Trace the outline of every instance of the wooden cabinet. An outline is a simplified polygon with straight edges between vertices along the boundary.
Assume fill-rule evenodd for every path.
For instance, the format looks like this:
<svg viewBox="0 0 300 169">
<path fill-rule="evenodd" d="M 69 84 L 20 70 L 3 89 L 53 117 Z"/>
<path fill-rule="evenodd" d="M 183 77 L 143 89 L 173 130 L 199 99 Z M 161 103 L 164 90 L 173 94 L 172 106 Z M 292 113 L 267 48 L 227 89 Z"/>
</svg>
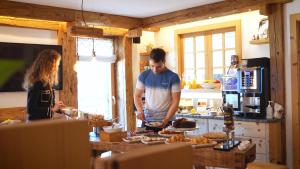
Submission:
<svg viewBox="0 0 300 169">
<path fill-rule="evenodd" d="M 256 145 L 256 161 L 265 162 L 269 162 L 283 164 L 284 154 L 286 152 L 283 152 L 284 148 L 281 140 L 281 132 L 282 134 L 281 125 L 281 121 L 273 119 L 274 120 L 268 120 L 258 119 L 254 121 L 235 120 L 235 136 L 239 138 L 251 139 Z M 185 116 L 186 115 L 181 115 L 176 117 L 183 117 L 196 120 L 197 127 L 199 131 L 199 133 L 203 134 L 207 132 L 223 132 L 224 120 L 222 119 L 211 119 L 214 117 L 207 119 L 208 118 Z"/>
<path fill-rule="evenodd" d="M 281 150 L 280 132 L 281 134 L 280 122 L 264 123 L 251 122 L 239 121 L 235 121 L 235 136 L 241 138 L 251 139 L 256 145 L 256 160 L 254 161 L 267 162 L 276 162 L 274 163 L 281 162 L 282 153 Z M 208 122 L 208 131 L 210 132 L 214 132 L 223 131 L 223 120 L 217 120 L 209 119 Z"/>
</svg>

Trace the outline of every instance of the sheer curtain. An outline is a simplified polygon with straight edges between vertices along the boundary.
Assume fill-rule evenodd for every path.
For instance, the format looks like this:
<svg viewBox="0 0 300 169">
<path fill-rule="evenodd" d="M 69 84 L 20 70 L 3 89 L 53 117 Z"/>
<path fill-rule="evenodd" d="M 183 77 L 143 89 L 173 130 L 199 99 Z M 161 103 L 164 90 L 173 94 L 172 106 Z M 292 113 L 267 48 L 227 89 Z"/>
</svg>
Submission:
<svg viewBox="0 0 300 169">
<path fill-rule="evenodd" d="M 103 114 L 107 120 L 112 118 L 112 112 L 111 75 L 111 63 L 115 62 L 116 59 L 113 53 L 113 41 L 105 39 L 94 39 L 94 47 L 96 54 L 96 58 L 94 61 L 92 58 L 93 44 L 93 39 L 83 38 L 78 38 L 77 44 L 78 48 L 79 62 L 77 69 L 78 87 L 78 109 L 81 111 L 97 114 Z"/>
</svg>

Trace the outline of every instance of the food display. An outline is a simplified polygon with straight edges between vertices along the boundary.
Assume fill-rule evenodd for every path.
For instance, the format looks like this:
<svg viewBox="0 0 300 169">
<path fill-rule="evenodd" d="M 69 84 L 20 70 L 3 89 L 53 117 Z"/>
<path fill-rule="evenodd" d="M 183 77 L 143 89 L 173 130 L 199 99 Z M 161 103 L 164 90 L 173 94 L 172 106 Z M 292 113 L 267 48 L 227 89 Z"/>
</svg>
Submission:
<svg viewBox="0 0 300 169">
<path fill-rule="evenodd" d="M 203 136 L 209 139 L 226 139 L 226 133 L 222 132 L 209 132 L 204 134 L 203 135 Z"/>
<path fill-rule="evenodd" d="M 216 145 L 218 143 L 215 141 L 209 140 L 208 138 L 201 136 L 193 138 L 192 137 L 189 143 L 192 145 L 193 148 L 204 147 L 208 147 Z"/>
<path fill-rule="evenodd" d="M 102 115 L 91 115 L 91 116 L 88 120 L 88 125 L 92 127 L 96 127 L 111 126 L 112 124 L 112 122 L 105 120 L 104 121 L 104 116 Z"/>
<path fill-rule="evenodd" d="M 118 124 L 114 124 L 110 126 L 103 126 L 103 128 L 104 132 L 108 133 L 112 133 L 121 132 L 123 130 L 123 126 L 122 126 Z"/>
<path fill-rule="evenodd" d="M 128 137 L 121 139 L 124 141 L 130 143 L 140 142 L 141 140 L 145 138 L 145 136 L 130 136 L 132 137 Z"/>
<path fill-rule="evenodd" d="M 171 131 L 166 129 L 162 129 L 162 130 L 158 132 L 159 135 L 165 137 L 171 137 L 175 135 L 182 134 L 184 133 L 181 131 Z"/>
<path fill-rule="evenodd" d="M 170 143 L 181 142 L 188 142 L 191 140 L 187 138 L 186 139 L 184 135 L 178 134 L 180 135 L 176 135 L 171 137 L 166 140 L 166 143 Z"/>
<path fill-rule="evenodd" d="M 172 126 L 175 128 L 194 128 L 196 127 L 196 123 L 195 121 L 191 121 L 185 118 L 180 118 L 182 119 L 178 119 L 173 122 Z"/>
<path fill-rule="evenodd" d="M 207 144 L 211 142 L 208 138 L 201 136 L 193 138 L 192 137 L 190 143 L 194 145 L 197 144 Z"/>
<path fill-rule="evenodd" d="M 141 141 L 142 143 L 147 144 L 157 144 L 164 143 L 166 139 L 167 138 L 161 137 L 147 137 L 145 136 Z"/>
</svg>

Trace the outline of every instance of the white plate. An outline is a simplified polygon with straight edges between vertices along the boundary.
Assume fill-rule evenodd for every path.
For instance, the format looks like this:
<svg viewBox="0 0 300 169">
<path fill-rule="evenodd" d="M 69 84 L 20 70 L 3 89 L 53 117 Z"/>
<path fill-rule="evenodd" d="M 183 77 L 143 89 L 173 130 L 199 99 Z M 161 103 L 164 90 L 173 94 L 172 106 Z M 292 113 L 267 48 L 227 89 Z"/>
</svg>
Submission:
<svg viewBox="0 0 300 169">
<path fill-rule="evenodd" d="M 130 137 L 122 138 L 122 140 L 128 143 L 136 143 L 141 141 L 144 137 L 145 136 L 134 136 Z"/>
<path fill-rule="evenodd" d="M 218 143 L 215 141 L 211 141 L 211 143 L 205 144 L 192 144 L 193 149 L 194 148 L 198 148 L 209 147 L 216 145 Z"/>
<path fill-rule="evenodd" d="M 148 122 L 144 124 L 147 126 L 150 127 L 160 127 L 162 124 L 162 122 Z"/>
<path fill-rule="evenodd" d="M 165 138 L 159 137 L 157 137 L 161 140 L 147 140 L 150 139 L 146 137 L 142 139 L 141 142 L 145 144 L 161 144 L 165 142 Z"/>
<path fill-rule="evenodd" d="M 174 142 L 168 142 L 166 139 L 165 144 L 179 143 L 185 143 L 190 144 L 189 141 L 190 143 L 190 139 L 189 138 L 185 138 L 185 141 L 181 142 L 183 141 L 179 142 L 180 141 Z"/>
<path fill-rule="evenodd" d="M 167 134 L 161 133 L 161 130 L 160 132 L 159 130 L 158 135 L 165 137 L 171 137 L 179 134 L 183 134 L 182 133 L 178 133 L 174 134 L 176 133 L 172 134 Z"/>
<path fill-rule="evenodd" d="M 189 131 L 195 130 L 198 128 L 175 128 L 171 126 L 170 126 L 166 128 L 167 130 L 172 131 L 180 132 Z"/>
<path fill-rule="evenodd" d="M 166 141 L 149 141 L 141 140 L 142 143 L 145 144 L 151 145 L 154 144 L 162 144 Z"/>
</svg>

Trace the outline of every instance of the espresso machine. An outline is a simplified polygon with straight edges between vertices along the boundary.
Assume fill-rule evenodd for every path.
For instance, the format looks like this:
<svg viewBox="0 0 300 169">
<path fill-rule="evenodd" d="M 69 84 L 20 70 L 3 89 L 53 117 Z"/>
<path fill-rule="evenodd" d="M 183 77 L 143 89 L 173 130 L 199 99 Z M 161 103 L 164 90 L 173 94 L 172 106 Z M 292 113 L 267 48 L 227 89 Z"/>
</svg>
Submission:
<svg viewBox="0 0 300 169">
<path fill-rule="evenodd" d="M 238 78 L 237 76 L 238 84 L 238 91 L 240 95 L 240 110 L 237 115 L 246 118 L 266 118 L 266 108 L 270 99 L 270 62 L 269 58 L 255 58 L 253 59 L 243 59 L 241 65 L 238 69 Z"/>
</svg>

